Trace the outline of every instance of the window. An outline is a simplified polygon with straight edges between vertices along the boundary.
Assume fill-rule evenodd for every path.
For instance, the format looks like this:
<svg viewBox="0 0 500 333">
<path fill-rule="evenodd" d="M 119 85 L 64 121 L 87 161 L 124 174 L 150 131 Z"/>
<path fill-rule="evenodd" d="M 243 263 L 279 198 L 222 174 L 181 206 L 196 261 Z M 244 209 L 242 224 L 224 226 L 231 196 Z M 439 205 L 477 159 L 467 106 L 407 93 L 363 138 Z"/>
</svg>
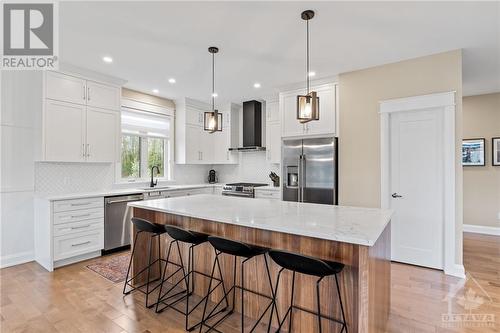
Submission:
<svg viewBox="0 0 500 333">
<path fill-rule="evenodd" d="M 121 118 L 122 126 L 121 149 L 121 179 L 129 181 L 144 180 L 151 177 L 151 168 L 156 165 L 159 169 L 158 177 L 168 180 L 171 180 L 171 153 L 170 130 L 170 117 L 147 112 L 139 111 L 127 108 L 123 108 Z"/>
</svg>

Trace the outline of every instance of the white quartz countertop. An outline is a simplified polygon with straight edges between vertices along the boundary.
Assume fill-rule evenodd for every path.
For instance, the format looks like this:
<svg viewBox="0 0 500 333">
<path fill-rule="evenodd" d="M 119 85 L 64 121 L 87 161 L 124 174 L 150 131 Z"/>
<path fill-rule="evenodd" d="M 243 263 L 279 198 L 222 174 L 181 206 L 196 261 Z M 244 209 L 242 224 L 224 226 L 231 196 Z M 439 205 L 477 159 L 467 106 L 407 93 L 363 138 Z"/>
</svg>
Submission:
<svg viewBox="0 0 500 333">
<path fill-rule="evenodd" d="M 338 206 L 291 202 L 268 199 L 254 199 L 214 195 L 199 194 L 194 196 L 160 199 L 128 203 L 129 206 L 156 211 L 248 227 L 265 230 L 273 231 L 368 246 L 373 246 L 391 219 L 392 210 Z"/>
<path fill-rule="evenodd" d="M 35 195 L 37 198 L 52 201 L 74 199 L 94 197 L 136 194 L 157 191 L 165 192 L 166 191 L 170 191 L 201 188 L 217 186 L 223 186 L 223 184 L 215 183 L 217 184 L 201 184 L 179 185 L 165 185 L 165 187 L 162 185 L 152 189 L 136 188 L 115 189 L 91 192 L 86 192 L 64 193 L 58 194 L 36 193 Z"/>
</svg>

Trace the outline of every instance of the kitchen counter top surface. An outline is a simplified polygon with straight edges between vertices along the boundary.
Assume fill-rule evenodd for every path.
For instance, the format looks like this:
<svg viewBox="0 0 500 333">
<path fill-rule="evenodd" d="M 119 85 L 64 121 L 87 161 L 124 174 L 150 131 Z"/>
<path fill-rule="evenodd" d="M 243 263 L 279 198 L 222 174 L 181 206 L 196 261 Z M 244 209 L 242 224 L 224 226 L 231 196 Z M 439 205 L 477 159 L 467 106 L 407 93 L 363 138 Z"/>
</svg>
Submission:
<svg viewBox="0 0 500 333">
<path fill-rule="evenodd" d="M 156 188 L 149 189 L 135 188 L 115 189 L 91 192 L 85 192 L 67 193 L 57 194 L 35 193 L 35 198 L 43 199 L 51 201 L 64 200 L 84 198 L 95 197 L 99 197 L 121 195 L 127 195 L 144 193 L 158 191 L 170 191 L 188 189 L 204 188 L 207 187 L 222 186 L 224 185 L 219 183 L 213 184 L 204 183 L 206 184 L 173 185 L 165 185 L 165 187 L 162 185 Z"/>
<path fill-rule="evenodd" d="M 201 194 L 194 196 L 160 199 L 128 203 L 129 206 L 150 210 L 179 215 L 259 229 L 286 233 L 354 244 L 368 246 L 373 246 L 391 219 L 392 211 L 380 209 L 325 205 L 282 201 L 269 199 L 252 199 L 214 195 Z"/>
</svg>

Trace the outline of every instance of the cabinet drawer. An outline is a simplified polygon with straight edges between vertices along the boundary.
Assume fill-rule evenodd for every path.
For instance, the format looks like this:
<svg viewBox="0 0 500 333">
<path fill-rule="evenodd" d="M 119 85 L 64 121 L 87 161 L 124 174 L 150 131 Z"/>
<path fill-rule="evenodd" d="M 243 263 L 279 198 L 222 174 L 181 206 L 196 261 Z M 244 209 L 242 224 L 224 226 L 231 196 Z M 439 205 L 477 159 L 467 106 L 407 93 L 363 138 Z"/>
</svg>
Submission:
<svg viewBox="0 0 500 333">
<path fill-rule="evenodd" d="M 60 212 L 85 209 L 91 208 L 104 207 L 104 201 L 103 197 L 94 197 L 92 198 L 87 198 L 68 200 L 55 201 L 53 204 L 53 208 L 55 213 Z"/>
<path fill-rule="evenodd" d="M 280 192 L 278 191 L 256 191 L 255 193 L 255 197 L 258 198 L 276 199 L 280 199 Z"/>
<path fill-rule="evenodd" d="M 96 230 L 94 231 L 82 232 L 69 235 L 54 237 L 54 260 L 60 260 L 87 253 L 100 250 L 103 248 L 104 239 L 103 234 L 103 230 Z"/>
<path fill-rule="evenodd" d="M 58 224 L 54 226 L 53 230 L 53 234 L 55 237 L 84 232 L 92 230 L 103 230 L 104 226 L 104 221 L 102 217 L 98 219 L 86 220 L 77 222 L 69 223 Z"/>
<path fill-rule="evenodd" d="M 104 210 L 102 206 L 98 208 L 84 209 L 76 211 L 72 211 L 56 213 L 54 214 L 53 223 L 55 225 L 63 223 L 71 223 L 86 220 L 96 219 L 104 217 Z"/>
</svg>

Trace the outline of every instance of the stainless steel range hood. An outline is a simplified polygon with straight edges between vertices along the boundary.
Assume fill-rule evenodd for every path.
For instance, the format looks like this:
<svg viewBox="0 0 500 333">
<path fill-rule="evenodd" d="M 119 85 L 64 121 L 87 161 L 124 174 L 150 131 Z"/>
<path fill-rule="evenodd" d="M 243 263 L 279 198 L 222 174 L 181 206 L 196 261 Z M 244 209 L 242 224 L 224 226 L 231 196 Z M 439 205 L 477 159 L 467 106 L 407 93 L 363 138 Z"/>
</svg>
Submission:
<svg viewBox="0 0 500 333">
<path fill-rule="evenodd" d="M 263 145 L 265 134 L 263 123 L 264 121 L 262 103 L 255 100 L 248 101 L 243 102 L 243 108 L 242 127 L 243 133 L 242 137 L 243 143 L 243 147 L 229 148 L 230 151 L 263 151 L 267 149 Z"/>
</svg>

